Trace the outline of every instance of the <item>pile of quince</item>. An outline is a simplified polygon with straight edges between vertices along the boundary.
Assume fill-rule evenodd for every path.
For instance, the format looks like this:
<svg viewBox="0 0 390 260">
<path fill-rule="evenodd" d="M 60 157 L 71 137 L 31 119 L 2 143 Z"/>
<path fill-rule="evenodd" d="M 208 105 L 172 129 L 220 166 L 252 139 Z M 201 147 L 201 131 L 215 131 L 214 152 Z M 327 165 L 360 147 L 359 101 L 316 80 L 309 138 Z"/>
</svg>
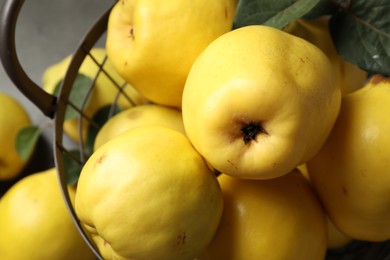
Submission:
<svg viewBox="0 0 390 260">
<path fill-rule="evenodd" d="M 233 260 L 252 259 L 326 259 L 328 250 L 340 248 L 353 241 L 383 242 L 390 239 L 390 179 L 387 173 L 390 166 L 390 120 L 385 112 L 390 103 L 390 78 L 380 73 L 370 73 L 338 55 L 329 28 L 329 17 L 324 16 L 314 19 L 297 18 L 281 29 L 257 24 L 232 28 L 239 2 L 235 0 L 195 1 L 188 2 L 180 1 L 167 5 L 160 1 L 132 1 L 120 0 L 114 5 L 109 17 L 105 47 L 91 49 L 92 60 L 104 64 L 103 73 L 94 65 L 83 64 L 79 72 L 92 78 L 97 74 L 94 91 L 85 105 L 85 118 L 92 118 L 103 106 L 114 103 L 121 109 L 105 121 L 93 138 L 93 147 L 75 185 L 74 210 L 86 234 L 103 259 L 229 259 Z M 48 69 L 44 77 L 45 89 L 52 94 L 69 63 L 69 58 Z M 85 144 L 89 139 L 87 126 L 80 134 L 79 121 L 70 118 L 64 125 L 64 131 L 76 142 Z M 119 93 L 115 79 L 124 82 Z"/>
</svg>

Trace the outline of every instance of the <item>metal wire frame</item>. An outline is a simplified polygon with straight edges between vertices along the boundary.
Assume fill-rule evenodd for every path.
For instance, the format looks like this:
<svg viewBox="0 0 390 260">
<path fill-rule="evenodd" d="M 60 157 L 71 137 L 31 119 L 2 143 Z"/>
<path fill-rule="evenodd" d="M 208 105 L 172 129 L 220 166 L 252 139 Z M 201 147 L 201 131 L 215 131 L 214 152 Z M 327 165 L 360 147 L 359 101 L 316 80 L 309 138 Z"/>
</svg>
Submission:
<svg viewBox="0 0 390 260">
<path fill-rule="evenodd" d="M 93 121 L 93 119 L 84 112 L 88 102 L 87 101 L 93 91 L 98 76 L 103 73 L 113 84 L 117 91 L 116 96 L 112 102 L 108 118 L 112 116 L 117 105 L 117 100 L 123 95 L 132 107 L 135 103 L 124 91 L 127 82 L 116 82 L 104 68 L 107 57 L 100 63 L 91 53 L 91 50 L 106 31 L 107 27 L 108 18 L 111 8 L 101 16 L 101 17 L 84 37 L 72 58 L 61 86 L 61 90 L 58 97 L 57 106 L 54 119 L 55 132 L 54 136 L 55 138 L 54 149 L 55 161 L 62 192 L 69 212 L 78 230 L 87 244 L 98 258 L 102 259 L 98 251 L 89 239 L 80 222 L 75 212 L 68 193 L 64 157 L 68 157 L 82 167 L 88 159 L 88 155 L 85 150 L 85 141 L 83 138 L 83 131 L 86 126 L 85 119 L 88 123 L 88 126 L 98 129 L 102 126 Z M 72 88 L 80 67 L 83 62 L 87 57 L 91 58 L 94 63 L 98 66 L 98 70 L 85 96 L 80 107 L 71 102 L 69 98 Z M 64 126 L 66 110 L 70 107 L 77 111 L 78 115 L 78 143 L 80 152 L 79 156 L 75 155 L 66 144 Z"/>
</svg>

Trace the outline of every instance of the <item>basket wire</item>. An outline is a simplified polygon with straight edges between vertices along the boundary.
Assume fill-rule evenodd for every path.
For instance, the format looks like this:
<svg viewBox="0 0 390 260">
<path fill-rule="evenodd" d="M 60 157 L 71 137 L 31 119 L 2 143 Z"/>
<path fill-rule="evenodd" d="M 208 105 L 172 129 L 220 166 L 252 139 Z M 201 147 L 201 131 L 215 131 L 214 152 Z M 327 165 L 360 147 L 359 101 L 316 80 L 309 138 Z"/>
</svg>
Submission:
<svg viewBox="0 0 390 260">
<path fill-rule="evenodd" d="M 107 60 L 107 55 L 101 63 L 91 52 L 92 49 L 103 36 L 106 30 L 110 8 L 98 20 L 82 40 L 78 48 L 74 53 L 61 86 L 60 93 L 58 97 L 57 106 L 54 118 L 54 124 L 55 130 L 54 139 L 54 157 L 61 188 L 68 210 L 78 230 L 89 247 L 98 258 L 102 259 L 98 251 L 84 230 L 76 214 L 68 193 L 67 184 L 65 158 L 66 157 L 82 167 L 88 159 L 89 155 L 86 149 L 83 133 L 86 127 L 93 127 L 97 130 L 102 126 L 85 113 L 87 105 L 87 100 L 92 96 L 96 81 L 100 74 L 104 74 L 110 81 L 115 88 L 117 92 L 116 96 L 111 105 L 107 119 L 113 115 L 119 98 L 121 96 L 125 97 L 131 107 L 136 103 L 122 90 L 127 86 L 126 82 L 116 82 L 112 76 L 104 69 L 104 65 Z M 87 57 L 91 59 L 98 68 L 97 72 L 88 89 L 80 107 L 70 101 L 70 95 L 72 88 L 80 67 Z M 78 146 L 80 153 L 76 154 L 72 152 L 74 148 L 73 145 L 68 143 L 64 131 L 65 115 L 68 108 L 74 109 L 78 114 Z"/>
</svg>

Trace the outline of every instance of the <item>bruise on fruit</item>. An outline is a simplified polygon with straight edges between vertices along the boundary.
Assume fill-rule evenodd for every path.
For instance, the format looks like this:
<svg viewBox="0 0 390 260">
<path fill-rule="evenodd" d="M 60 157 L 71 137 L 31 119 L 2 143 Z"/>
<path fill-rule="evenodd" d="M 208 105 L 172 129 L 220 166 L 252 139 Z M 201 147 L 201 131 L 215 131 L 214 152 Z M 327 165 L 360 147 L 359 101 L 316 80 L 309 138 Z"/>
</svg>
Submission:
<svg viewBox="0 0 390 260">
<path fill-rule="evenodd" d="M 96 160 L 94 165 L 94 169 L 101 164 L 108 155 L 109 154 L 105 153 L 103 154 Z"/>
<path fill-rule="evenodd" d="M 184 247 L 186 243 L 186 239 L 187 237 L 185 232 L 181 233 L 176 237 L 175 245 L 174 243 L 174 248 L 179 250 L 183 248 Z"/>
<path fill-rule="evenodd" d="M 262 133 L 264 134 L 268 134 L 265 130 L 261 125 L 260 123 L 256 122 L 251 122 L 245 125 L 240 129 L 243 135 L 243 140 L 245 144 L 247 144 L 253 140 L 256 141 L 256 139 L 257 135 Z"/>
<path fill-rule="evenodd" d="M 130 38 L 134 39 L 135 38 L 134 35 L 134 28 L 132 25 L 129 31 L 130 35 L 129 33 Z"/>
<path fill-rule="evenodd" d="M 343 194 L 346 196 L 348 196 L 348 192 L 346 188 L 346 187 L 343 186 L 342 189 Z"/>
<path fill-rule="evenodd" d="M 390 77 L 385 77 L 382 75 L 381 75 L 377 74 L 379 75 L 374 75 L 371 80 L 371 83 L 375 85 L 380 83 L 383 82 L 390 82 Z"/>
<path fill-rule="evenodd" d="M 126 116 L 126 118 L 130 119 L 128 120 L 133 120 L 141 116 L 142 113 L 139 111 L 133 110 L 129 110 Z"/>
</svg>

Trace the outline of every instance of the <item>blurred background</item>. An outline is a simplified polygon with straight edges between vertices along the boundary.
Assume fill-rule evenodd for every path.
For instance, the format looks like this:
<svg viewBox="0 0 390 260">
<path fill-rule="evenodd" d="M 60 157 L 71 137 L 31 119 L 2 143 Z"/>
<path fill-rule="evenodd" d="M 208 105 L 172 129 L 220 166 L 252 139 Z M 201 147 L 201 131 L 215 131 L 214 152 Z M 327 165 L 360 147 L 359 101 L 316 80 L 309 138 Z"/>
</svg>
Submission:
<svg viewBox="0 0 390 260">
<path fill-rule="evenodd" d="M 32 0 L 25 1 L 19 14 L 15 34 L 16 47 L 19 60 L 23 68 L 29 77 L 38 85 L 42 86 L 41 78 L 46 68 L 58 62 L 76 50 L 82 38 L 88 31 L 98 18 L 116 1 L 114 0 L 85 0 L 81 1 L 77 0 Z M 53 120 L 43 115 L 41 111 L 27 98 L 21 94 L 8 77 L 1 63 L 0 64 L 0 92 L 4 92 L 8 93 L 20 101 L 29 113 L 32 122 L 36 125 L 46 125 L 39 143 L 35 158 L 25 171 L 27 173 L 38 171 L 54 165 L 52 147 L 52 142 L 54 133 Z M 6 188 L 13 183 L 0 184 L 0 192 Z M 6 0 L 0 0 L 0 6 L 3 6 Z M 0 38 L 0 45 L 4 39 Z"/>
</svg>

